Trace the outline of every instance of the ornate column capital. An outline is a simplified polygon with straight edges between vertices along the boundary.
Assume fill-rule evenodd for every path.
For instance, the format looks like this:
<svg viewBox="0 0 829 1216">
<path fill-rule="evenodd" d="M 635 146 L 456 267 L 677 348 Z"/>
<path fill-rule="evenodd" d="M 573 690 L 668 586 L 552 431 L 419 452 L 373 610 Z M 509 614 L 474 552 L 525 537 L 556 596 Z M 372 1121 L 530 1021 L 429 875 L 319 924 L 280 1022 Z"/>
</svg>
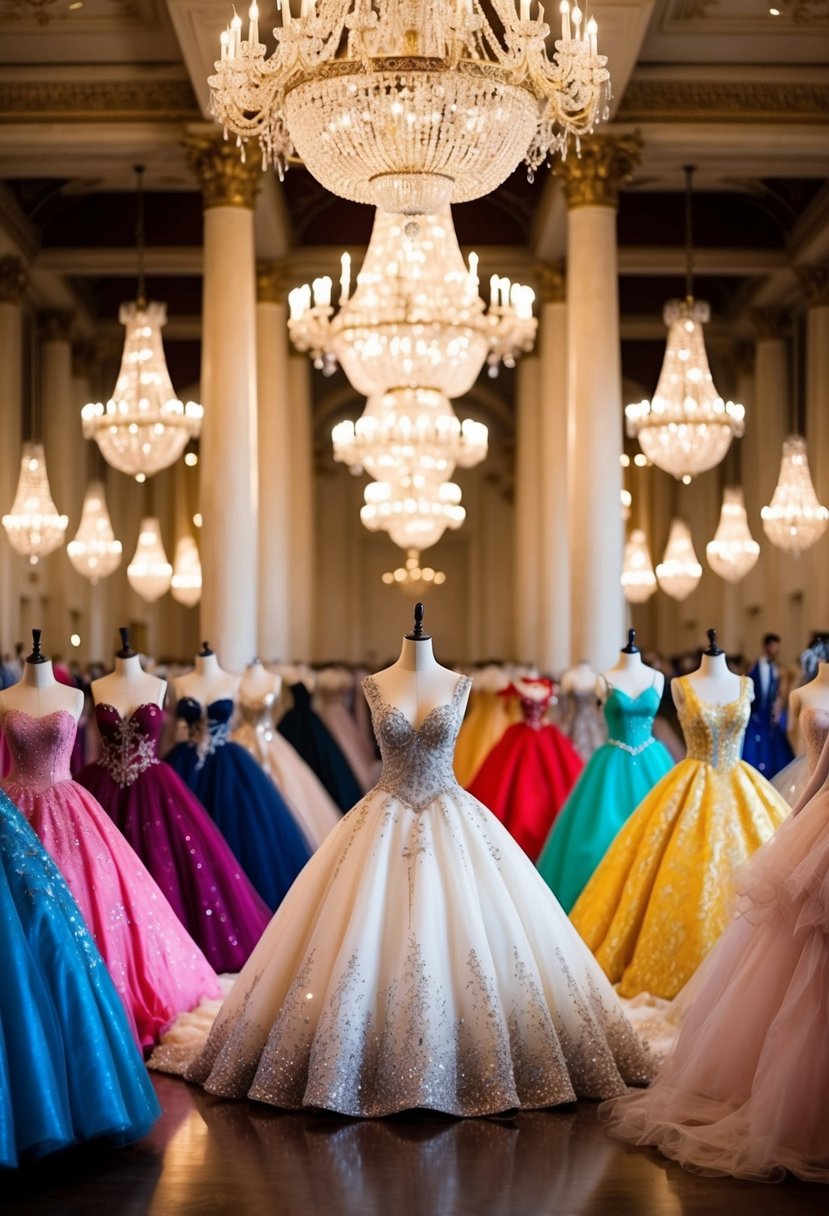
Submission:
<svg viewBox="0 0 829 1216">
<path fill-rule="evenodd" d="M 566 301 L 566 276 L 563 264 L 553 265 L 546 263 L 539 263 L 536 268 L 536 275 L 539 298 L 542 305 L 549 303 L 562 303 Z"/>
<path fill-rule="evenodd" d="M 752 311 L 750 315 L 757 341 L 768 340 L 785 340 L 790 331 L 790 316 L 784 309 L 766 308 Z"/>
<path fill-rule="evenodd" d="M 258 158 L 242 160 L 241 149 L 223 139 L 222 134 L 190 133 L 184 139 L 185 152 L 189 166 L 198 179 L 202 193 L 204 209 L 232 206 L 253 210 L 261 183 L 262 173 L 261 163 Z"/>
<path fill-rule="evenodd" d="M 580 155 L 571 154 L 564 160 L 556 159 L 553 172 L 562 180 L 569 210 L 587 206 L 617 207 L 620 187 L 628 181 L 641 156 L 642 140 L 639 132 L 618 136 L 596 135 L 581 140 Z"/>
<path fill-rule="evenodd" d="M 22 260 L 14 255 L 5 255 L 0 258 L 0 302 L 21 304 L 28 282 L 28 271 Z"/>
<path fill-rule="evenodd" d="M 755 348 L 753 344 L 749 342 L 737 342 L 733 349 L 733 360 L 736 370 L 741 374 L 751 374 L 755 368 Z"/>
<path fill-rule="evenodd" d="M 256 267 L 257 302 L 281 303 L 285 302 L 289 279 L 287 264 L 282 261 L 258 261 Z"/>
<path fill-rule="evenodd" d="M 803 293 L 809 307 L 819 307 L 829 305 L 829 264 L 823 265 L 813 265 L 797 267 L 797 271 Z"/>
<path fill-rule="evenodd" d="M 72 315 L 64 312 L 44 313 L 39 319 L 39 331 L 42 342 L 69 342 L 72 322 Z"/>
</svg>

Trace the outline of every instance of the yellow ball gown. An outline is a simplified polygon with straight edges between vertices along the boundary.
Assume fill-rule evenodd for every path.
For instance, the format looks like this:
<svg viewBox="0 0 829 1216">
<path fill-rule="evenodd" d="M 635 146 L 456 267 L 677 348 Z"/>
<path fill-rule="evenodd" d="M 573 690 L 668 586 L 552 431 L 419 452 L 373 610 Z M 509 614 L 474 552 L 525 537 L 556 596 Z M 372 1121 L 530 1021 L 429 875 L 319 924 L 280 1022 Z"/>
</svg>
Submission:
<svg viewBox="0 0 829 1216">
<path fill-rule="evenodd" d="M 572 921 L 623 998 L 645 992 L 670 1000 L 684 987 L 730 920 L 733 890 L 732 875 L 773 833 L 790 811 L 785 801 L 759 772 L 739 758 L 750 711 L 750 680 L 743 676 L 738 699 L 721 707 L 700 701 L 692 681 L 683 676 L 679 681 L 684 695 L 679 715 L 688 753 L 650 792 L 621 829 L 570 913 Z"/>
</svg>

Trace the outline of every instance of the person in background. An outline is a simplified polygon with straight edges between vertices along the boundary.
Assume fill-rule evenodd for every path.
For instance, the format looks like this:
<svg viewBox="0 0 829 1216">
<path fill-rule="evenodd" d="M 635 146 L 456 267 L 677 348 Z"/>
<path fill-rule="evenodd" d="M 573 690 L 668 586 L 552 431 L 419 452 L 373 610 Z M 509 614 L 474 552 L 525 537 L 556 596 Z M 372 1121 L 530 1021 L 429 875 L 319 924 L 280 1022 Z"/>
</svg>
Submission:
<svg viewBox="0 0 829 1216">
<path fill-rule="evenodd" d="M 778 664 L 781 640 L 777 633 L 769 632 L 762 637 L 762 654 L 749 669 L 747 675 L 754 683 L 755 695 L 743 746 L 743 758 L 770 779 L 794 757 L 780 720 L 783 703 L 780 684 L 780 670 Z"/>
</svg>

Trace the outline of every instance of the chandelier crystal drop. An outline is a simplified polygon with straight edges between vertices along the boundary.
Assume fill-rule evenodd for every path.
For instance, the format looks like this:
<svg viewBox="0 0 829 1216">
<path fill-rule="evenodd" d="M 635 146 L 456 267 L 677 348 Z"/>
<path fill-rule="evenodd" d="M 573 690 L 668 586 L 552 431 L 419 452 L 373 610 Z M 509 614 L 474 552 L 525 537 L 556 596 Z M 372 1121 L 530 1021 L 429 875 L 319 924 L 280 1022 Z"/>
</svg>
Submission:
<svg viewBox="0 0 829 1216">
<path fill-rule="evenodd" d="M 737 583 L 754 567 L 760 555 L 760 545 L 751 535 L 747 517 L 742 487 L 725 487 L 719 523 L 714 537 L 706 546 L 706 556 L 708 564 L 715 573 L 730 583 Z"/>
<path fill-rule="evenodd" d="M 762 508 L 761 515 L 764 530 L 770 541 L 778 547 L 796 554 L 808 550 L 823 534 L 829 521 L 829 510 L 818 502 L 810 474 L 806 441 L 801 435 L 791 435 L 784 441 L 779 478 L 770 504 Z"/>
<path fill-rule="evenodd" d="M 107 507 L 104 487 L 102 481 L 93 481 L 87 489 L 84 499 L 79 527 L 74 537 L 67 545 L 67 553 L 74 568 L 94 585 L 101 579 L 108 577 L 120 565 L 122 558 L 122 544 L 115 538 Z"/>
<path fill-rule="evenodd" d="M 127 569 L 127 577 L 130 585 L 142 599 L 149 603 L 155 602 L 170 589 L 172 574 L 172 567 L 167 559 L 161 536 L 159 520 L 154 517 L 146 517 L 141 521 L 136 551 Z"/>
<path fill-rule="evenodd" d="M 59 513 L 52 498 L 46 466 L 43 444 L 28 441 L 23 446 L 17 490 L 10 512 L 2 517 L 2 521 L 12 547 L 18 553 L 27 557 L 32 565 L 56 549 L 63 543 L 69 517 Z"/>
<path fill-rule="evenodd" d="M 642 529 L 634 529 L 625 545 L 621 583 L 625 599 L 631 603 L 645 603 L 657 589 L 657 582 L 650 556 L 646 534 Z"/>
<path fill-rule="evenodd" d="M 690 530 L 686 521 L 676 517 L 672 522 L 668 540 L 662 562 L 656 566 L 656 577 L 660 588 L 676 601 L 683 601 L 691 594 L 698 584 L 702 574 L 702 569 L 695 552 Z"/>
<path fill-rule="evenodd" d="M 398 482 L 376 481 L 367 484 L 364 493 L 365 504 L 360 513 L 362 522 L 369 531 L 386 531 L 394 543 L 404 550 L 414 548 L 420 551 L 436 544 L 446 529 L 457 529 L 463 523 L 466 513 L 461 504 L 461 490 L 455 483 L 446 481 L 435 484 L 403 477 Z"/>
<path fill-rule="evenodd" d="M 398 587 L 409 595 L 420 596 L 425 592 L 442 585 L 446 579 L 445 573 L 428 566 L 422 566 L 419 552 L 414 547 L 408 550 L 404 566 L 398 567 L 393 571 L 387 571 L 382 576 L 382 582 L 386 585 Z"/>
<path fill-rule="evenodd" d="M 199 553 L 196 541 L 190 535 L 179 538 L 176 546 L 171 583 L 171 594 L 173 599 L 187 607 L 193 607 L 200 601 L 202 589 L 202 573 Z"/>
<path fill-rule="evenodd" d="M 299 15 L 291 12 L 291 0 L 277 0 L 283 23 L 273 31 L 277 46 L 269 58 L 259 38 L 259 6 L 252 0 L 247 39 L 237 14 L 220 37 L 220 58 L 210 79 L 212 114 L 243 147 L 251 139 L 258 141 L 264 165 L 275 164 L 281 177 L 294 152 L 324 188 L 344 198 L 407 214 L 432 214 L 451 202 L 462 202 L 489 194 L 524 160 L 531 171 L 606 118 L 610 84 L 605 57 L 597 54 L 597 23 L 565 0 L 560 5 L 561 33 L 551 60 L 545 43 L 550 31 L 540 5 L 533 21 L 527 0 L 453 0 L 427 4 L 413 0 L 302 0 Z"/>
</svg>

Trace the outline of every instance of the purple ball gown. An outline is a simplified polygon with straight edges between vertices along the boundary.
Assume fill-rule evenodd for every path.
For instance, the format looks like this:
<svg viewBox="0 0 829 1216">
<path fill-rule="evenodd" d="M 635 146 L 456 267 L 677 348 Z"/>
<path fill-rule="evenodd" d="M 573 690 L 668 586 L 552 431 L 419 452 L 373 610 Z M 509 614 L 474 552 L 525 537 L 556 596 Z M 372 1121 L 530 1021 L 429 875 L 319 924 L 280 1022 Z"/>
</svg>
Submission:
<svg viewBox="0 0 829 1216">
<path fill-rule="evenodd" d="M 140 857 L 191 936 L 217 971 L 239 972 L 269 921 L 271 912 L 253 888 L 229 846 L 197 798 L 170 766 L 159 762 L 158 745 L 164 721 L 164 711 L 152 703 L 142 704 L 124 719 L 113 705 L 99 704 L 94 710 L 103 745 L 101 757 L 78 773 L 77 780 L 92 793 Z"/>
</svg>

